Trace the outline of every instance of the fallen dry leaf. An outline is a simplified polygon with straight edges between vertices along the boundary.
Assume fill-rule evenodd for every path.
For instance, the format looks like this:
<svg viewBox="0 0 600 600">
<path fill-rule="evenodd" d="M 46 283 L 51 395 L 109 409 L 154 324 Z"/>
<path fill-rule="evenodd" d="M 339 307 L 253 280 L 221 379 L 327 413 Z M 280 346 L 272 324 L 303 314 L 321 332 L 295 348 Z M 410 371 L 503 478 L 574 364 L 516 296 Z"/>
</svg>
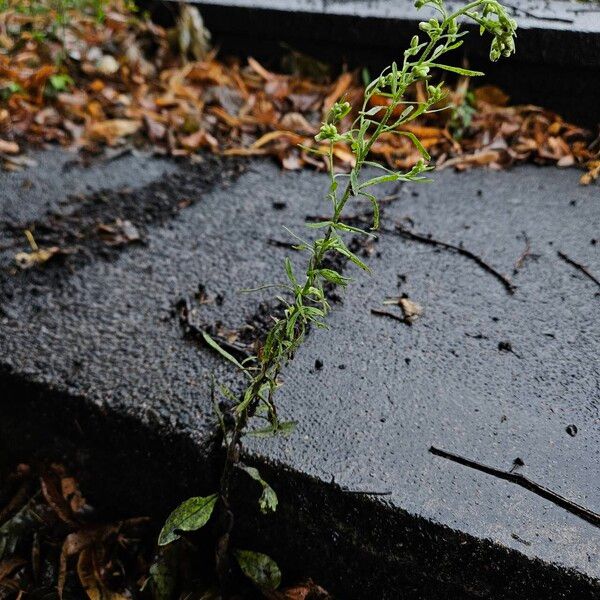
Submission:
<svg viewBox="0 0 600 600">
<path fill-rule="evenodd" d="M 84 510 L 87 505 L 86 500 L 82 494 L 75 478 L 62 475 L 61 480 L 61 491 L 64 499 L 69 503 L 72 513 L 76 515 Z"/>
<path fill-rule="evenodd" d="M 177 30 L 177 37 L 180 51 L 183 56 L 190 56 L 196 60 L 204 60 L 207 56 L 210 50 L 210 41 L 211 37 L 210 33 L 206 28 L 200 13 L 197 7 L 183 4 L 180 13 L 176 26 Z"/>
<path fill-rule="evenodd" d="M 94 552 L 93 548 L 86 547 L 80 552 L 77 564 L 77 573 L 81 584 L 85 592 L 90 600 L 102 600 L 102 584 L 101 580 L 97 575 L 97 571 L 94 564 Z"/>
<path fill-rule="evenodd" d="M 113 144 L 119 139 L 136 133 L 141 128 L 141 123 L 142 122 L 124 119 L 108 119 L 110 120 L 100 121 L 92 124 L 90 128 L 90 135 L 93 137 L 102 139 L 109 144 Z"/>
<path fill-rule="evenodd" d="M 500 107 L 505 106 L 508 104 L 510 98 L 498 87 L 491 85 L 485 85 L 476 89 L 474 93 L 475 99 L 477 103 L 484 102 L 491 105 Z"/>
<path fill-rule="evenodd" d="M 594 181 L 600 178 L 600 161 L 592 161 L 588 166 L 590 171 L 581 176 L 580 180 L 581 184 L 586 185 L 590 185 Z"/>
<path fill-rule="evenodd" d="M 407 298 L 401 297 L 398 303 L 403 312 L 405 319 L 408 323 L 412 323 L 419 317 L 423 314 L 423 308 L 417 303 Z"/>
<path fill-rule="evenodd" d="M 18 568 L 27 563 L 27 561 L 17 557 L 10 558 L 0 561 L 0 584 Z"/>
<path fill-rule="evenodd" d="M 70 525 L 76 525 L 76 522 L 74 518 L 70 507 L 63 495 L 57 484 L 56 477 L 49 473 L 43 473 L 40 478 L 41 490 L 44 497 L 47 502 L 62 521 Z"/>
<path fill-rule="evenodd" d="M 69 504 L 74 501 L 77 508 L 86 505 L 76 480 L 60 463 L 40 466 L 41 471 L 27 465 L 19 465 L 16 470 L 0 480 L 0 496 L 4 504 L 0 507 L 0 519 L 4 531 L 2 549 L 4 555 L 0 565 L 0 597 L 17 599 L 51 594 L 73 598 L 87 597 L 91 600 L 130 600 L 139 596 L 139 582 L 147 578 L 153 551 L 154 536 L 146 529 L 147 519 L 133 519 L 111 522 L 97 522 L 98 514 L 88 506 L 78 520 L 74 520 Z"/>
<path fill-rule="evenodd" d="M 42 248 L 28 252 L 20 252 L 16 253 L 14 258 L 17 265 L 23 270 L 28 269 L 36 265 L 40 265 L 45 263 L 62 251 L 58 246 L 53 246 L 48 248 Z"/>
<path fill-rule="evenodd" d="M 107 566 L 102 547 L 87 547 L 83 549 L 79 555 L 77 563 L 77 574 L 80 582 L 89 600 L 130 600 L 127 596 L 106 587 L 102 576 L 102 572 L 107 570 Z"/>
<path fill-rule="evenodd" d="M 18 144 L 14 142 L 7 141 L 3 139 L 0 139 L 0 153 L 13 154 L 17 154 L 20 152 L 20 148 Z"/>
<path fill-rule="evenodd" d="M 218 142 L 211 134 L 201 129 L 194 133 L 180 138 L 179 142 L 186 150 L 196 150 L 202 147 L 206 148 L 210 148 L 214 150 L 218 150 Z"/>
<path fill-rule="evenodd" d="M 94 544 L 103 542 L 109 536 L 116 534 L 119 528 L 118 524 L 107 525 L 91 526 L 86 528 L 82 528 L 68 535 L 63 542 L 60 558 L 59 571 L 57 587 L 59 597 L 62 598 L 68 570 L 68 559 L 77 555 Z"/>
<path fill-rule="evenodd" d="M 101 224 L 97 227 L 99 235 L 106 244 L 112 246 L 119 246 L 134 242 L 137 242 L 141 240 L 141 236 L 139 230 L 128 220 L 123 220 L 119 218 L 112 224 Z"/>
<path fill-rule="evenodd" d="M 309 580 L 304 583 L 279 590 L 269 591 L 265 590 L 263 593 L 267 600 L 330 600 L 333 598 L 326 590 L 309 579 Z"/>
</svg>

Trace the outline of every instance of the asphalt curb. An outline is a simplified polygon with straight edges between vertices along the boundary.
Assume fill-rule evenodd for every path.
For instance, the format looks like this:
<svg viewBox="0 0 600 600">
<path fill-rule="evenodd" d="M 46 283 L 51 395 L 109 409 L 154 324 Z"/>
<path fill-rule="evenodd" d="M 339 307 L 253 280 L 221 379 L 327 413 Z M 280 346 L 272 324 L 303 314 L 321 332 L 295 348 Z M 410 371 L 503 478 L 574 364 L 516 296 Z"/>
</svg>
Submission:
<svg viewBox="0 0 600 600">
<path fill-rule="evenodd" d="M 248 438 L 245 448 L 280 496 L 280 511 L 264 518 L 251 509 L 238 520 L 240 538 L 275 555 L 289 575 L 310 575 L 343 598 L 513 598 L 594 598 L 600 589 L 597 528 L 531 492 L 428 454 L 430 443 L 502 468 L 521 456 L 529 477 L 592 510 L 598 511 L 596 365 L 598 289 L 556 254 L 558 249 L 598 272 L 597 207 L 591 188 L 577 186 L 578 172 L 528 166 L 505 172 L 438 173 L 436 185 L 383 190 L 399 197 L 385 208 L 386 223 L 409 219 L 416 230 L 468 248 L 506 272 L 523 252 L 523 229 L 532 245 L 528 263 L 511 276 L 519 291 L 510 295 L 500 281 L 468 258 L 384 233 L 371 249 L 372 277 L 348 271 L 356 280 L 330 314 L 331 331 L 313 331 L 284 372 L 279 398 L 282 418 L 298 421 L 293 435 L 261 443 Z M 66 459 L 90 475 L 82 482 L 91 502 L 160 518 L 187 496 L 212 492 L 217 478 L 216 425 L 210 398 L 211 375 L 235 388 L 242 382 L 236 370 L 203 344 L 186 336 L 174 306 L 187 297 L 206 327 L 221 322 L 226 329 L 246 327 L 271 292 L 250 296 L 238 292 L 278 278 L 285 250 L 266 241 L 284 238 L 283 225 L 301 230 L 309 215 L 319 214 L 326 175 L 309 171 L 290 173 L 267 161 L 247 161 L 238 173 L 216 158 L 197 166 L 125 156 L 110 163 L 112 190 L 97 191 L 104 181 L 97 170 L 76 167 L 70 175 L 85 191 L 62 209 L 87 218 L 89 205 L 100 204 L 94 219 L 111 223 L 117 214 L 129 217 L 144 236 L 144 244 L 128 244 L 106 255 L 90 244 L 84 261 L 72 256 L 32 271 L 14 272 L 14 247 L 9 245 L 0 255 L 4 283 L 0 296 L 0 444 L 10 460 Z M 36 155 L 40 163 L 30 171 L 0 176 L 9 198 L 4 204 L 2 222 L 52 223 L 65 189 L 60 150 Z M 411 327 L 370 313 L 387 297 L 404 293 L 425 307 L 423 316 Z M 44 182 L 44 195 L 21 182 L 31 177 Z M 256 487 L 241 490 L 239 498 L 256 498 Z M 194 200 L 178 210 L 180 196 Z M 138 160 L 148 176 L 140 182 Z M 577 424 L 575 438 L 564 428 Z M 8 242 L 15 233 L 1 229 Z M 289 253 L 296 266 L 303 257 Z"/>
<path fill-rule="evenodd" d="M 335 2 L 307 0 L 211 0 L 196 2 L 215 41 L 224 53 L 232 53 L 243 57 L 248 55 L 272 63 L 291 47 L 338 66 L 381 68 L 398 57 L 398 52 L 406 46 L 426 13 L 417 11 L 411 2 L 391 2 L 384 0 L 372 0 L 368 2 Z M 548 2 L 520 0 L 509 4 L 519 24 L 516 56 L 490 65 L 488 57 L 488 44 L 481 41 L 478 35 L 467 36 L 462 54 L 457 55 L 457 61 L 468 58 L 470 65 L 485 72 L 488 80 L 500 86 L 509 93 L 514 103 L 531 103 L 553 109 L 579 124 L 595 129 L 600 122 L 597 99 L 600 95 L 600 9 L 562 0 L 552 0 Z M 173 20 L 176 4 L 169 2 L 158 5 L 151 2 L 156 18 L 165 24 Z"/>
</svg>

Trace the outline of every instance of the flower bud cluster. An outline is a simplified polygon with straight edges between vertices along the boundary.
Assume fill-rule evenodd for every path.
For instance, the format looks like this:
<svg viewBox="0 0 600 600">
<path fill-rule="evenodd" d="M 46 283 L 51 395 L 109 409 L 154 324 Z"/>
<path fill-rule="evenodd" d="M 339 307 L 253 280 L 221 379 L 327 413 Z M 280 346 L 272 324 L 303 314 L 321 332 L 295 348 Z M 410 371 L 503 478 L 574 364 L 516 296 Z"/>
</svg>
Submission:
<svg viewBox="0 0 600 600">
<path fill-rule="evenodd" d="M 339 123 L 351 110 L 351 106 L 349 102 L 345 101 L 340 101 L 335 103 L 329 112 L 327 119 L 327 122 L 323 123 L 318 134 L 314 137 L 316 141 L 322 141 L 329 140 L 333 142 L 338 141 L 344 137 L 339 135 L 335 123 Z"/>
<path fill-rule="evenodd" d="M 480 26 L 481 33 L 487 31 L 493 35 L 490 52 L 490 60 L 497 61 L 501 56 L 508 57 L 515 52 L 515 44 L 514 39 L 516 36 L 517 24 L 515 20 L 509 17 L 504 8 L 500 3 L 493 0 L 484 3 L 482 14 L 476 12 L 469 15 L 476 19 Z"/>
</svg>

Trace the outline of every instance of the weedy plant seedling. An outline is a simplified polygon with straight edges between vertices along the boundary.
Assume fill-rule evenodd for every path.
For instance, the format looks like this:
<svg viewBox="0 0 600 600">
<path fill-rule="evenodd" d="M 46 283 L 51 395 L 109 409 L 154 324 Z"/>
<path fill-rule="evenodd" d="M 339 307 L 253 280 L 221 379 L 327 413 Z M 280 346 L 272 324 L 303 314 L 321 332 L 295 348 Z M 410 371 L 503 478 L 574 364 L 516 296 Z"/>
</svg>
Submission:
<svg viewBox="0 0 600 600">
<path fill-rule="evenodd" d="M 334 104 L 315 139 L 328 147 L 329 185 L 327 196 L 331 212 L 329 219 L 307 225 L 323 234 L 310 242 L 290 232 L 297 241 L 297 249 L 307 254 L 306 270 L 301 274 L 295 273 L 289 257 L 284 264 L 287 283 L 281 286 L 287 295 L 279 298 L 286 306 L 284 316 L 274 323 L 257 355 L 241 364 L 206 334 L 206 342 L 241 370 L 248 379 L 247 386 L 239 398 L 222 385 L 220 390 L 232 405 L 228 415 L 223 415 L 215 405 L 221 429 L 224 453 L 219 489 L 209 496 L 189 498 L 169 516 L 160 534 L 159 545 L 166 545 L 179 538 L 179 532 L 196 530 L 204 526 L 214 513 L 218 513 L 220 530 L 216 546 L 216 568 L 223 596 L 227 597 L 233 557 L 242 571 L 261 588 L 272 589 L 279 585 L 281 575 L 275 563 L 267 555 L 233 548 L 229 542 L 235 521 L 231 506 L 232 483 L 236 471 L 243 471 L 263 488 L 258 503 L 263 513 L 276 510 L 278 501 L 275 492 L 263 479 L 257 469 L 242 463 L 242 441 L 247 432 L 264 436 L 288 433 L 294 424 L 278 419 L 275 397 L 280 370 L 292 357 L 302 342 L 309 327 L 326 328 L 325 319 L 330 309 L 325 290 L 326 286 L 347 286 L 352 280 L 329 266 L 328 257 L 338 254 L 368 272 L 368 267 L 348 246 L 343 238 L 348 235 L 374 235 L 368 231 L 344 223 L 344 210 L 353 198 L 365 198 L 371 202 L 373 211 L 372 231 L 379 227 L 379 202 L 373 191 L 379 184 L 402 181 L 421 182 L 427 180 L 429 155 L 417 137 L 402 127 L 422 114 L 438 110 L 445 96 L 442 84 L 432 86 L 430 79 L 432 70 L 441 70 L 464 76 L 478 76 L 482 73 L 445 64 L 442 56 L 460 47 L 467 32 L 461 30 L 462 20 L 472 21 L 479 25 L 481 34 L 487 33 L 492 36 L 490 55 L 492 62 L 515 51 L 516 24 L 497 0 L 475 0 L 450 13 L 443 0 L 417 0 L 415 8 L 430 7 L 438 16 L 420 23 L 421 34 L 414 35 L 400 63 L 394 62 L 366 87 L 362 104 L 358 110 L 343 99 Z M 382 134 L 395 134 L 409 137 L 423 158 L 408 172 L 395 171 L 369 160 L 370 149 Z M 345 143 L 353 154 L 355 163 L 350 173 L 338 173 L 334 168 L 334 145 Z M 409 103 L 405 99 L 407 89 L 417 82 L 425 83 L 426 99 Z M 266 428 L 250 431 L 250 420 L 257 416 L 267 420 Z M 341 130 L 342 121 L 350 114 L 357 115 L 348 130 Z M 365 166 L 377 170 L 377 176 L 364 177 Z M 386 98 L 386 104 L 372 105 L 371 98 Z"/>
</svg>

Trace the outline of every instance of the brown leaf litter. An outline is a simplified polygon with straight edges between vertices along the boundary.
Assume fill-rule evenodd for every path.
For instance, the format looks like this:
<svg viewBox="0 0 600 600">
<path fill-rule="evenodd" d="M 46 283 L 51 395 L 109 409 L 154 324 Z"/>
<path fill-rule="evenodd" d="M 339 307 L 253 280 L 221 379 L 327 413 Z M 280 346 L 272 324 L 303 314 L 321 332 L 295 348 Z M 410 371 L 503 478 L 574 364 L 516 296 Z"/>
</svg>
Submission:
<svg viewBox="0 0 600 600">
<path fill-rule="evenodd" d="M 96 153 L 107 147 L 131 144 L 150 146 L 157 153 L 175 156 L 192 155 L 202 149 L 215 153 L 238 156 L 268 155 L 276 158 L 285 169 L 326 168 L 325 158 L 310 153 L 301 147 L 320 148 L 314 137 L 330 107 L 341 96 L 357 106 L 364 89 L 357 72 L 343 72 L 338 78 L 325 78 L 323 65 L 292 52 L 287 63 L 292 73 L 273 72 L 255 60 L 221 59 L 208 50 L 208 33 L 196 16 L 184 12 L 175 31 L 169 31 L 140 16 L 131 14 L 123 0 L 109 0 L 102 22 L 84 12 L 70 11 L 61 37 L 55 32 L 56 15 L 52 9 L 31 14 L 17 9 L 25 0 L 9 0 L 9 9 L 0 14 L 0 158 L 7 169 L 18 169 L 26 165 L 18 156 L 27 146 L 51 142 Z M 438 166 L 462 170 L 482 166 L 497 169 L 524 162 L 583 167 L 582 184 L 589 184 L 600 177 L 600 140 L 548 110 L 532 105 L 510 106 L 508 97 L 498 88 L 487 85 L 471 91 L 469 81 L 463 79 L 447 90 L 446 109 L 416 120 L 403 128 L 420 138 Z M 400 170 L 411 167 L 421 156 L 408 137 L 389 134 L 381 137 L 372 148 L 372 157 Z M 354 155 L 341 143 L 333 149 L 337 168 L 349 170 Z M 424 99 L 424 89 L 418 86 L 411 90 L 407 101 Z M 386 104 L 386 97 L 373 97 L 373 104 Z M 355 115 L 351 114 L 344 125 L 348 127 Z"/>
<path fill-rule="evenodd" d="M 53 463 L 48 465 L 19 464 L 12 472 L 0 472 L 0 599 L 5 600 L 32 598 L 73 598 L 91 600 L 180 600 L 195 598 L 219 600 L 221 596 L 216 592 L 211 538 L 191 537 L 184 543 L 173 544 L 160 551 L 156 548 L 157 524 L 144 517 L 109 519 L 106 510 L 98 511 L 89 505 L 81 491 L 77 478 L 61 464 Z M 235 596 L 238 600 L 261 598 L 268 600 L 326 600 L 332 597 L 309 578 L 293 586 L 260 592 L 241 579 Z M 118 497 L 111 500 L 118 506 Z"/>
</svg>

